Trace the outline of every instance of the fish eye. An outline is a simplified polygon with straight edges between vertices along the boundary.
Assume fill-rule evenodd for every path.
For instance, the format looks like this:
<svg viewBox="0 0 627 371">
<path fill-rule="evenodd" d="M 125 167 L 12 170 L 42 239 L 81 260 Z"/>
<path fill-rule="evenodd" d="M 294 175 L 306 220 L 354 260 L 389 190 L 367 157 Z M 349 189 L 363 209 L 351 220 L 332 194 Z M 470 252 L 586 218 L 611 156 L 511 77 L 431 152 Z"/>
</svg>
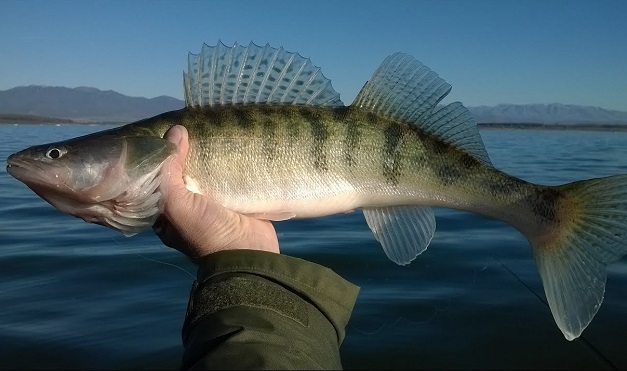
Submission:
<svg viewBox="0 0 627 371">
<path fill-rule="evenodd" d="M 45 155 L 46 155 L 47 158 L 53 159 L 57 159 L 63 156 L 66 152 L 65 150 L 61 148 L 57 148 L 53 147 L 53 148 L 48 149 Z"/>
</svg>

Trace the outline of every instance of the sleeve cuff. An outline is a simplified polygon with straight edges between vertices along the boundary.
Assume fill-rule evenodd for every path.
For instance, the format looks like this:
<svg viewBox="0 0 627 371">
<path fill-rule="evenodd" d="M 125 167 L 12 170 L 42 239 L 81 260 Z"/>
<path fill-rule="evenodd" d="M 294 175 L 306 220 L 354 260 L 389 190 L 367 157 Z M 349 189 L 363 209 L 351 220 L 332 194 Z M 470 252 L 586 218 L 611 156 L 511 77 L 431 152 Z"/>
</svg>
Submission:
<svg viewBox="0 0 627 371">
<path fill-rule="evenodd" d="M 205 282 L 209 282 L 221 275 L 232 273 L 247 273 L 257 275 L 278 282 L 289 289 L 305 297 L 323 313 L 335 327 L 340 344 L 344 337 L 344 329 L 348 322 L 359 291 L 358 287 L 345 280 L 330 269 L 305 260 L 285 255 L 255 250 L 231 250 L 218 252 L 209 255 L 200 261 L 197 280 L 199 286 Z"/>
</svg>

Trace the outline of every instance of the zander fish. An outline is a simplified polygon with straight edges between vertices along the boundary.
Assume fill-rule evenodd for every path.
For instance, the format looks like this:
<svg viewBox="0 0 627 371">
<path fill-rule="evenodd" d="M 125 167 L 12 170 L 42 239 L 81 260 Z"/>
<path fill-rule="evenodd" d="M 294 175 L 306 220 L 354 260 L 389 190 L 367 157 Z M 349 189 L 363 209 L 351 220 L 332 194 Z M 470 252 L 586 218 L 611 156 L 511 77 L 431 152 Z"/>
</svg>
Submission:
<svg viewBox="0 0 627 371">
<path fill-rule="evenodd" d="M 276 220 L 319 217 L 361 208 L 368 224 L 389 258 L 397 264 L 407 264 L 428 247 L 437 225 L 431 207 L 446 207 L 473 212 L 505 221 L 525 235 L 531 244 L 554 320 L 569 341 L 578 337 L 595 315 L 604 297 L 607 265 L 627 254 L 627 175 L 585 180 L 560 186 L 540 186 L 513 177 L 492 166 L 471 113 L 459 102 L 437 105 L 452 89 L 441 77 L 407 54 L 395 53 L 384 60 L 350 106 L 344 106 L 331 84 L 309 60 L 286 50 L 254 45 L 228 47 L 221 43 L 211 48 L 205 44 L 199 54 L 190 54 L 184 81 L 186 107 L 116 128 L 65 141 L 28 148 L 9 157 L 7 171 L 59 210 L 90 222 L 104 225 L 130 235 L 151 226 L 159 214 L 161 166 L 175 148 L 162 137 L 175 124 L 185 125 L 190 135 L 190 149 L 185 170 L 187 188 L 212 197 L 229 209 L 261 219 Z"/>
</svg>

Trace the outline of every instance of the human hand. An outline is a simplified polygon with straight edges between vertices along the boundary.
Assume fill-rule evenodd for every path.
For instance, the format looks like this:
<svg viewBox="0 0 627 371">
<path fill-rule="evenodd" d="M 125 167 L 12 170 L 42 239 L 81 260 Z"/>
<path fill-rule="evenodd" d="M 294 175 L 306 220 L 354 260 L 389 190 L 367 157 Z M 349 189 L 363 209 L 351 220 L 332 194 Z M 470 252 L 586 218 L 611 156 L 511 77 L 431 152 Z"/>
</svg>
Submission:
<svg viewBox="0 0 627 371">
<path fill-rule="evenodd" d="M 180 251 L 193 260 L 197 260 L 217 251 L 240 249 L 260 250 L 279 253 L 279 247 L 277 235 L 271 222 L 266 220 L 260 220 L 236 213 L 215 202 L 211 197 L 191 192 L 185 186 L 183 175 L 183 169 L 189 148 L 188 132 L 184 126 L 176 125 L 167 132 L 164 138 L 174 144 L 177 149 L 176 153 L 168 158 L 161 169 L 161 173 L 163 178 L 159 189 L 162 195 L 163 213 L 153 225 L 153 230 L 165 245 Z"/>
</svg>

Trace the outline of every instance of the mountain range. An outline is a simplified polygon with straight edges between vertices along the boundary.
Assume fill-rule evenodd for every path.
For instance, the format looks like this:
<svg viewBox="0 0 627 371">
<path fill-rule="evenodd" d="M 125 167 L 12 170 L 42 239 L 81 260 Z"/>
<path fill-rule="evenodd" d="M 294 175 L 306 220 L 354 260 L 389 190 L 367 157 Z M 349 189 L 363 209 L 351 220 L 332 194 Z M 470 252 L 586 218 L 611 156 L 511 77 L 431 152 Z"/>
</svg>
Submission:
<svg viewBox="0 0 627 371">
<path fill-rule="evenodd" d="M 161 96 L 149 99 L 141 97 L 130 97 L 111 90 L 105 91 L 89 87 L 80 87 L 74 88 L 31 85 L 0 91 L 0 114 L 14 114 L 42 116 L 67 119 L 76 122 L 130 122 L 156 115 L 164 112 L 183 108 L 184 104 L 181 100 L 166 96 Z"/>
<path fill-rule="evenodd" d="M 0 92 L 0 119 L 10 117 L 15 121 L 15 116 L 24 115 L 31 118 L 44 115 L 46 119 L 63 119 L 75 122 L 130 122 L 149 117 L 168 111 L 184 108 L 184 101 L 172 97 L 162 96 L 149 99 L 141 97 L 130 97 L 111 90 L 105 91 L 89 87 L 66 88 L 37 85 L 17 87 Z M 597 107 L 554 103 L 552 104 L 502 104 L 491 106 L 468 107 L 479 123 L 531 123 L 554 124 L 627 124 L 627 112 L 608 110 Z"/>
</svg>

